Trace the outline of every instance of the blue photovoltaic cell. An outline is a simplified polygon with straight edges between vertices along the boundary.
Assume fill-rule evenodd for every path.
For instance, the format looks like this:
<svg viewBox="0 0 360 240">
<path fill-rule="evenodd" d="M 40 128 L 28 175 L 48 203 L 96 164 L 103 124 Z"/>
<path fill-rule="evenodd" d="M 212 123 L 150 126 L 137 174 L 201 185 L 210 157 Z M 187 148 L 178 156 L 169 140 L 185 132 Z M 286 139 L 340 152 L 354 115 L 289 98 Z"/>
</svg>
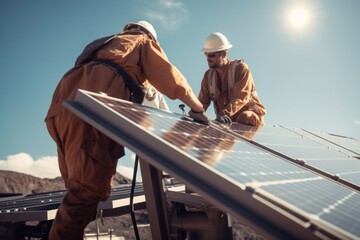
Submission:
<svg viewBox="0 0 360 240">
<path fill-rule="evenodd" d="M 335 175 L 355 185 L 360 186 L 360 160 L 356 158 L 347 150 L 334 145 L 327 141 L 316 136 L 300 130 L 292 130 L 279 126 L 264 126 L 256 131 L 250 140 L 284 155 L 296 160 L 303 160 L 306 164 L 323 171 L 331 175 Z M 248 131 L 244 129 L 243 125 L 237 124 L 233 124 L 231 130 L 241 135 Z"/>
<path fill-rule="evenodd" d="M 315 140 L 320 141 L 322 140 L 322 143 L 332 148 L 338 149 L 341 151 L 347 150 L 347 153 L 352 156 L 356 156 L 360 157 L 360 140 L 347 137 L 330 134 L 323 132 L 313 132 L 302 130 L 302 135 L 305 132 L 312 134 L 314 136 L 312 136 Z M 311 137 L 310 134 L 309 137 Z"/>
<path fill-rule="evenodd" d="M 360 198 L 359 194 L 354 191 L 350 191 L 342 186 L 330 182 L 319 176 L 290 163 L 268 154 L 257 152 L 252 149 L 247 148 L 243 144 L 238 145 L 241 150 L 232 152 L 224 157 L 223 155 L 223 159 L 213 166 L 217 170 L 232 178 L 236 181 L 250 187 L 254 188 L 258 191 L 264 192 L 274 198 L 281 200 L 306 212 L 313 218 L 326 219 L 326 221 L 335 225 L 340 225 L 345 228 L 349 228 L 353 231 L 358 231 L 355 227 L 359 227 L 359 204 Z M 335 220 L 334 213 L 338 219 Z M 343 211 L 344 207 L 347 211 Z"/>
<path fill-rule="evenodd" d="M 319 158 L 336 159 L 348 157 L 346 154 L 340 152 L 323 145 L 311 139 L 307 138 L 289 130 L 279 126 L 264 126 L 258 130 L 252 140 L 266 146 L 268 146 L 284 154 L 289 156 L 293 156 L 298 159 Z M 243 130 L 237 128 L 243 126 L 239 124 L 233 124 L 231 131 L 240 132 Z"/>
<path fill-rule="evenodd" d="M 274 152 L 268 151 L 241 138 L 222 130 L 217 126 L 211 127 L 184 120 L 178 115 L 100 96 L 92 95 L 104 107 L 116 112 L 119 116 L 131 120 L 134 126 L 149 133 L 155 138 L 163 139 L 164 144 L 171 144 L 175 150 L 190 155 L 208 166 L 209 171 L 214 172 L 228 180 L 230 184 L 236 184 L 239 188 L 239 193 L 245 189 L 252 189 L 254 193 L 276 202 L 284 208 L 301 214 L 312 222 L 329 227 L 334 227 L 352 237 L 360 237 L 360 196 L 359 192 L 344 186 L 277 155 L 276 150 L 290 157 L 298 159 L 304 159 L 314 165 L 318 162 L 330 160 L 335 164 L 346 158 L 344 154 L 327 148 L 322 145 L 288 130 L 280 127 L 265 126 L 261 129 L 244 131 L 234 131 L 250 140 L 264 145 L 276 151 Z M 336 167 L 326 169 L 338 172 Z M 317 164 L 322 167 L 326 167 L 326 164 Z M 348 171 L 349 167 L 345 168 L 339 167 Z M 92 104 L 100 104 L 96 102 Z"/>
</svg>

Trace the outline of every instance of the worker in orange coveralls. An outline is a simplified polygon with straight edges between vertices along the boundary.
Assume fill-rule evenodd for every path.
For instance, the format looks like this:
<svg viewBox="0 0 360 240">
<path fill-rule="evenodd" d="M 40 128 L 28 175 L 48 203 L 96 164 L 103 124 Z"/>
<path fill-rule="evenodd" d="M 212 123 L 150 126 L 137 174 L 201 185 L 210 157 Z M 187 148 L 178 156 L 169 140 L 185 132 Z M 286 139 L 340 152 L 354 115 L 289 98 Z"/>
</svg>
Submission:
<svg viewBox="0 0 360 240">
<path fill-rule="evenodd" d="M 232 46 L 225 36 L 218 31 L 209 35 L 205 41 L 203 51 L 207 60 L 209 68 L 205 73 L 201 84 L 201 88 L 198 97 L 206 110 L 213 100 L 216 118 L 219 122 L 226 123 L 236 122 L 254 126 L 264 125 L 264 116 L 266 112 L 265 108 L 261 103 L 257 94 L 253 78 L 249 66 L 242 60 L 229 60 L 227 57 L 227 52 Z"/>
<path fill-rule="evenodd" d="M 49 234 L 49 240 L 64 239 L 82 239 L 85 228 L 90 221 L 94 220 L 99 201 L 104 201 L 109 197 L 111 189 L 111 178 L 115 174 L 118 159 L 125 155 L 124 148 L 62 106 L 63 100 L 73 100 L 78 88 L 94 92 L 102 92 L 113 97 L 128 100 L 131 95 L 125 84 L 122 77 L 115 72 L 112 68 L 95 61 L 90 61 L 84 64 L 76 65 L 65 74 L 59 83 L 53 95 L 52 101 L 45 120 L 49 133 L 57 145 L 59 168 L 64 181 L 67 192 L 59 208 Z M 124 26 L 123 31 L 96 53 L 96 57 L 113 61 L 124 69 L 137 84 L 152 85 L 161 93 L 172 99 L 179 99 L 191 108 L 189 115 L 196 121 L 208 124 L 210 120 L 207 116 L 201 103 L 194 94 L 186 79 L 178 69 L 170 63 L 165 53 L 159 45 L 156 32 L 152 25 L 144 20 L 136 23 L 129 23 Z"/>
</svg>

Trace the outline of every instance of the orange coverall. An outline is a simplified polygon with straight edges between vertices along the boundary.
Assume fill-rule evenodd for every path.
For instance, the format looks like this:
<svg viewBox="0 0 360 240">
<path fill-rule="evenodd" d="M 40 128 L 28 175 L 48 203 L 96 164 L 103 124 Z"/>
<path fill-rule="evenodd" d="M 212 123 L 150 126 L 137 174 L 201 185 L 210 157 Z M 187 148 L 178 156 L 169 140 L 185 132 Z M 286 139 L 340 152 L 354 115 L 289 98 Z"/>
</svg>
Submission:
<svg viewBox="0 0 360 240">
<path fill-rule="evenodd" d="M 111 178 L 116 173 L 117 160 L 124 155 L 124 147 L 116 143 L 62 106 L 63 100 L 73 100 L 76 92 L 79 88 L 95 92 L 104 92 L 110 96 L 127 100 L 130 95 L 121 76 L 117 75 L 110 67 L 94 62 L 89 62 L 70 69 L 63 77 L 59 83 L 53 95 L 52 101 L 45 120 L 49 133 L 57 145 L 59 168 L 68 190 L 59 208 L 50 232 L 49 239 L 83 239 L 83 229 L 94 219 L 99 201 L 107 200 L 111 190 Z M 97 57 L 111 60 L 121 66 L 137 83 L 145 85 L 150 83 L 162 93 L 171 99 L 176 99 L 190 94 L 192 90 L 185 78 L 178 69 L 169 62 L 166 55 L 157 42 L 148 38 L 145 34 L 124 32 L 98 51 Z"/>
<path fill-rule="evenodd" d="M 224 113 L 231 118 L 232 121 L 250 125 L 257 126 L 264 124 L 264 116 L 266 113 L 265 107 L 261 103 L 256 93 L 256 90 L 253 78 L 250 70 L 247 64 L 240 60 L 233 60 L 222 66 L 214 69 L 216 78 L 215 85 L 215 110 L 215 115 L 221 115 Z M 212 69 L 208 69 L 205 73 L 201 84 L 201 88 L 198 97 L 204 108 L 207 109 L 211 102 L 211 95 L 209 83 L 209 74 Z M 228 91 L 228 80 L 230 72 L 229 70 L 231 64 L 237 64 L 235 71 L 234 84 L 233 89 L 229 95 Z"/>
</svg>

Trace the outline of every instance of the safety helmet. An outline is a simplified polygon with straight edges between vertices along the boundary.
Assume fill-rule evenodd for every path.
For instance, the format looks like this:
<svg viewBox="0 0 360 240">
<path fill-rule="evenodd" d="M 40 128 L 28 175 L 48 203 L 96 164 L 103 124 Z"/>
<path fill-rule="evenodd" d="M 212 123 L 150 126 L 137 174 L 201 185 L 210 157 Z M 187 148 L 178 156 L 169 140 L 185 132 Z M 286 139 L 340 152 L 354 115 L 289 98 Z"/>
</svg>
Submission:
<svg viewBox="0 0 360 240">
<path fill-rule="evenodd" d="M 124 26 L 123 31 L 124 31 L 128 30 L 135 26 L 139 26 L 146 29 L 155 39 L 157 42 L 157 35 L 155 30 L 153 26 L 149 22 L 145 21 L 140 21 L 135 23 L 133 22 L 128 23 Z"/>
<path fill-rule="evenodd" d="M 214 32 L 207 37 L 205 41 L 204 46 L 202 50 L 204 52 L 215 52 L 229 49 L 233 46 L 232 45 L 222 33 L 216 32 Z"/>
</svg>

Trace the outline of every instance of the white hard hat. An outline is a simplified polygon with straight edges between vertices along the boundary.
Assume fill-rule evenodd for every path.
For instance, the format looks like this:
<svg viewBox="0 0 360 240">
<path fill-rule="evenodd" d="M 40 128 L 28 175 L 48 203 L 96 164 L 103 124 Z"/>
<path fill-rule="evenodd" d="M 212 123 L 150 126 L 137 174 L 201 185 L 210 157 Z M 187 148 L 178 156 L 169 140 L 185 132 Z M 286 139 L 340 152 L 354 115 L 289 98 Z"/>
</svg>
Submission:
<svg viewBox="0 0 360 240">
<path fill-rule="evenodd" d="M 135 26 L 139 26 L 145 28 L 155 39 L 157 42 L 157 35 L 155 30 L 153 26 L 149 22 L 145 21 L 140 21 L 136 23 L 131 22 L 126 24 L 123 29 L 123 31 L 125 31 L 131 29 L 131 27 Z"/>
<path fill-rule="evenodd" d="M 214 32 L 207 37 L 205 41 L 204 46 L 202 50 L 204 52 L 215 52 L 230 49 L 232 46 L 225 36 L 221 33 L 217 32 Z"/>
</svg>

